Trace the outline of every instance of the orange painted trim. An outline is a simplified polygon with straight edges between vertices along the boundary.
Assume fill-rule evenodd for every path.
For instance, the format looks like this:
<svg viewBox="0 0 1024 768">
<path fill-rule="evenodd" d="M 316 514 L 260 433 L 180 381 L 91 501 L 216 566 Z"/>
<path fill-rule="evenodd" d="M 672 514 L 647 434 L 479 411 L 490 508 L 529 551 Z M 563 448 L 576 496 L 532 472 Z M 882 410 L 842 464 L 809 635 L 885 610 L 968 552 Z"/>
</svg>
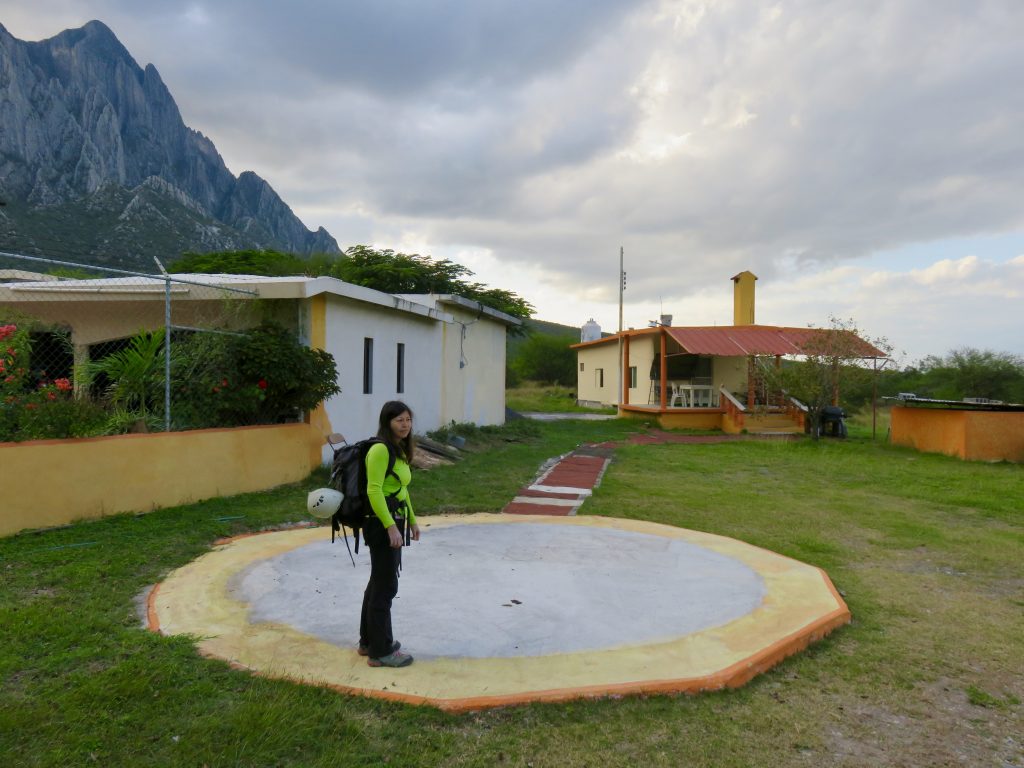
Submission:
<svg viewBox="0 0 1024 768">
<path fill-rule="evenodd" d="M 758 675 L 766 672 L 851 621 L 852 616 L 846 604 L 823 569 L 817 568 L 819 574 L 839 606 L 835 610 L 774 643 L 757 654 L 716 673 L 701 677 L 562 688 L 493 696 L 484 696 L 444 699 L 320 682 L 290 675 L 271 675 L 236 662 L 198 650 L 202 657 L 225 662 L 231 667 L 266 679 L 285 680 L 298 684 L 315 685 L 342 693 L 410 705 L 427 705 L 455 714 L 491 708 L 522 705 L 535 702 L 558 703 L 581 699 L 598 699 L 613 696 L 684 693 L 691 694 L 740 687 Z M 150 632 L 161 633 L 155 602 L 160 586 L 158 582 L 147 597 L 147 621 Z M 219 540 L 224 543 L 269 532 L 262 531 Z"/>
<path fill-rule="evenodd" d="M 160 633 L 160 627 L 159 618 L 156 609 L 155 602 L 157 594 L 162 584 L 158 583 L 153 586 L 148 595 L 146 603 L 146 613 L 148 630 L 156 633 Z"/>
<path fill-rule="evenodd" d="M 667 406 L 667 337 L 667 333 L 663 330 L 660 331 L 660 368 L 659 372 L 660 380 L 660 409 L 665 410 Z"/>
<path fill-rule="evenodd" d="M 659 332 L 661 328 L 648 328 L 644 329 L 637 329 L 624 331 L 610 335 L 601 339 L 568 345 L 570 349 L 575 349 L 586 348 L 614 342 L 616 343 L 621 334 L 623 338 L 636 336 L 649 335 Z"/>
<path fill-rule="evenodd" d="M 630 353 L 630 337 L 627 333 L 624 338 L 624 359 L 622 363 L 623 368 L 622 389 L 622 404 L 628 405 L 629 401 L 630 379 L 629 365 Z"/>
<path fill-rule="evenodd" d="M 227 663 L 229 667 L 266 679 L 283 680 L 304 685 L 314 685 L 341 693 L 414 706 L 429 705 L 454 715 L 486 709 L 535 703 L 561 703 L 582 699 L 600 699 L 614 696 L 659 695 L 680 693 L 695 694 L 739 687 L 839 628 L 851 621 L 851 614 L 843 607 L 812 624 L 810 633 L 806 628 L 780 641 L 756 656 L 738 663 L 716 674 L 693 678 L 563 688 L 517 694 L 441 699 L 381 690 L 352 687 L 284 675 L 270 675 L 242 664 L 200 651 L 202 657 Z"/>
<path fill-rule="evenodd" d="M 342 693 L 410 705 L 427 705 L 455 714 L 497 707 L 514 706 L 536 702 L 557 703 L 580 699 L 597 699 L 612 696 L 684 693 L 691 694 L 740 687 L 758 675 L 765 672 L 851 621 L 851 613 L 824 571 L 818 569 L 827 586 L 839 604 L 836 610 L 778 641 L 756 655 L 712 675 L 690 678 L 562 688 L 503 695 L 444 699 L 318 682 L 293 676 L 269 675 L 236 662 L 227 662 L 230 667 L 269 679 L 282 679 L 305 685 L 312 684 Z M 199 651 L 203 657 L 224 661 L 224 659 Z"/>
</svg>

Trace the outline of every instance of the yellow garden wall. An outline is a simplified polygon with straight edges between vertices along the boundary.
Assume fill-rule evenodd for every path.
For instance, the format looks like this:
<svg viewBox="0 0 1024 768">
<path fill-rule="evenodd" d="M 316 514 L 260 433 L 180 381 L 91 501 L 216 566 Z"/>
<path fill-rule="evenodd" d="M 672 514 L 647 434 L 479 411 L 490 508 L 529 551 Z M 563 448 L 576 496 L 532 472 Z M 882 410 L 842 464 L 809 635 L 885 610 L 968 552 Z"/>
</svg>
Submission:
<svg viewBox="0 0 1024 768">
<path fill-rule="evenodd" d="M 21 530 L 48 527 L 130 511 L 148 511 L 219 496 L 262 490 L 303 479 L 320 463 L 321 430 L 309 424 L 294 424 L 147 434 L 137 434 L 73 440 L 52 440 L 0 444 L 0 487 L 4 490 L 0 506 L 0 535 L 10 535 Z"/>
<path fill-rule="evenodd" d="M 722 411 L 717 409 L 708 409 L 681 411 L 675 413 L 669 412 L 661 412 L 655 409 L 640 407 L 634 408 L 628 405 L 620 407 L 618 413 L 620 417 L 643 421 L 656 421 L 661 428 L 668 429 L 702 429 L 713 430 L 722 428 L 724 415 Z"/>
<path fill-rule="evenodd" d="M 894 406 L 891 411 L 891 440 L 894 444 L 914 448 L 921 451 L 941 453 L 969 460 L 1024 462 L 1024 412 L 1003 412 L 921 408 Z"/>
</svg>

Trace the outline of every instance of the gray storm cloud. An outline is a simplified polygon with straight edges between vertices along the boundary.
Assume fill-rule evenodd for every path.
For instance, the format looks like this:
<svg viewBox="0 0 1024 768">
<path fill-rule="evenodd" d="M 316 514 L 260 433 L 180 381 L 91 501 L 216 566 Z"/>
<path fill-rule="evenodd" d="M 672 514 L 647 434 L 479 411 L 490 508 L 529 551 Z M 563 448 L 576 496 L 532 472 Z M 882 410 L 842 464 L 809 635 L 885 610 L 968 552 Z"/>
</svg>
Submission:
<svg viewBox="0 0 1024 768">
<path fill-rule="evenodd" d="M 507 264 L 539 264 L 565 284 L 592 286 L 594 256 L 626 243 L 638 258 L 630 272 L 634 297 L 662 295 L 667 275 L 686 273 L 677 290 L 686 294 L 720 282 L 729 270 L 752 268 L 765 278 L 794 264 L 826 266 L 919 241 L 1020 229 L 1024 168 L 1024 90 L 1016 84 L 1024 65 L 1024 5 L 1015 0 L 866 2 L 816 0 L 611 2 L 401 2 L 194 3 L 184 6 L 107 0 L 88 9 L 110 25 L 140 62 L 154 62 L 179 102 L 186 122 L 212 137 L 235 173 L 251 167 L 264 175 L 312 226 L 326 225 L 342 244 L 413 233 L 442 253 L 453 244 L 485 250 Z M 88 20 L 70 5 L 40 0 L 30 12 L 0 4 L 14 34 L 46 36 Z"/>
</svg>

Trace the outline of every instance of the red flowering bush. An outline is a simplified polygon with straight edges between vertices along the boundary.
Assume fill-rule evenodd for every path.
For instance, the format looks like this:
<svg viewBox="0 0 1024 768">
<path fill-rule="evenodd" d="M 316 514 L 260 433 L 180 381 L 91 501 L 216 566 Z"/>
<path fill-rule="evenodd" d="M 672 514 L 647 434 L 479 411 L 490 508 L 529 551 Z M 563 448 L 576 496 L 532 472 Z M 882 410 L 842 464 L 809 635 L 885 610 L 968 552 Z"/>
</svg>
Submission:
<svg viewBox="0 0 1024 768">
<path fill-rule="evenodd" d="M 302 345 L 294 333 L 274 324 L 264 324 L 241 335 L 201 334 L 172 346 L 173 362 L 172 416 L 178 427 L 234 426 L 277 423 L 297 419 L 301 412 L 314 408 L 323 400 L 338 392 L 336 365 L 331 354 Z"/>
<path fill-rule="evenodd" d="M 74 398 L 72 382 L 68 378 L 43 379 L 34 387 L 30 370 L 31 338 L 27 330 L 14 324 L 0 325 L 0 442 L 76 437 L 102 434 L 106 416 L 101 408 L 88 400 Z"/>
<path fill-rule="evenodd" d="M 76 399 L 73 395 L 73 387 L 69 379 L 42 380 L 34 390 L 30 386 L 28 358 L 31 348 L 28 333 L 12 325 L 0 326 L 0 344 L 4 344 L 0 358 L 4 372 L 0 379 L 0 442 L 92 436 L 103 433 L 106 416 L 102 408 L 86 399 Z"/>
</svg>

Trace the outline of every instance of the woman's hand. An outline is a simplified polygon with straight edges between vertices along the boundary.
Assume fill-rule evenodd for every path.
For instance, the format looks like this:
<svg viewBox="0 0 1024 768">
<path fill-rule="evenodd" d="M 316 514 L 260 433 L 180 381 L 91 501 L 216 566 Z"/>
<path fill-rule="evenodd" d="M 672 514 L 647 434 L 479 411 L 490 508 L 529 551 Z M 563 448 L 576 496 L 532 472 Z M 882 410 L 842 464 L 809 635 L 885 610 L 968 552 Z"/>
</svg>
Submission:
<svg viewBox="0 0 1024 768">
<path fill-rule="evenodd" d="M 403 538 L 397 526 L 394 524 L 386 529 L 389 541 L 389 546 L 393 548 L 401 548 L 403 545 Z"/>
<path fill-rule="evenodd" d="M 413 524 L 411 527 L 411 539 L 414 541 L 419 541 L 420 537 L 420 530 L 418 524 Z"/>
</svg>

